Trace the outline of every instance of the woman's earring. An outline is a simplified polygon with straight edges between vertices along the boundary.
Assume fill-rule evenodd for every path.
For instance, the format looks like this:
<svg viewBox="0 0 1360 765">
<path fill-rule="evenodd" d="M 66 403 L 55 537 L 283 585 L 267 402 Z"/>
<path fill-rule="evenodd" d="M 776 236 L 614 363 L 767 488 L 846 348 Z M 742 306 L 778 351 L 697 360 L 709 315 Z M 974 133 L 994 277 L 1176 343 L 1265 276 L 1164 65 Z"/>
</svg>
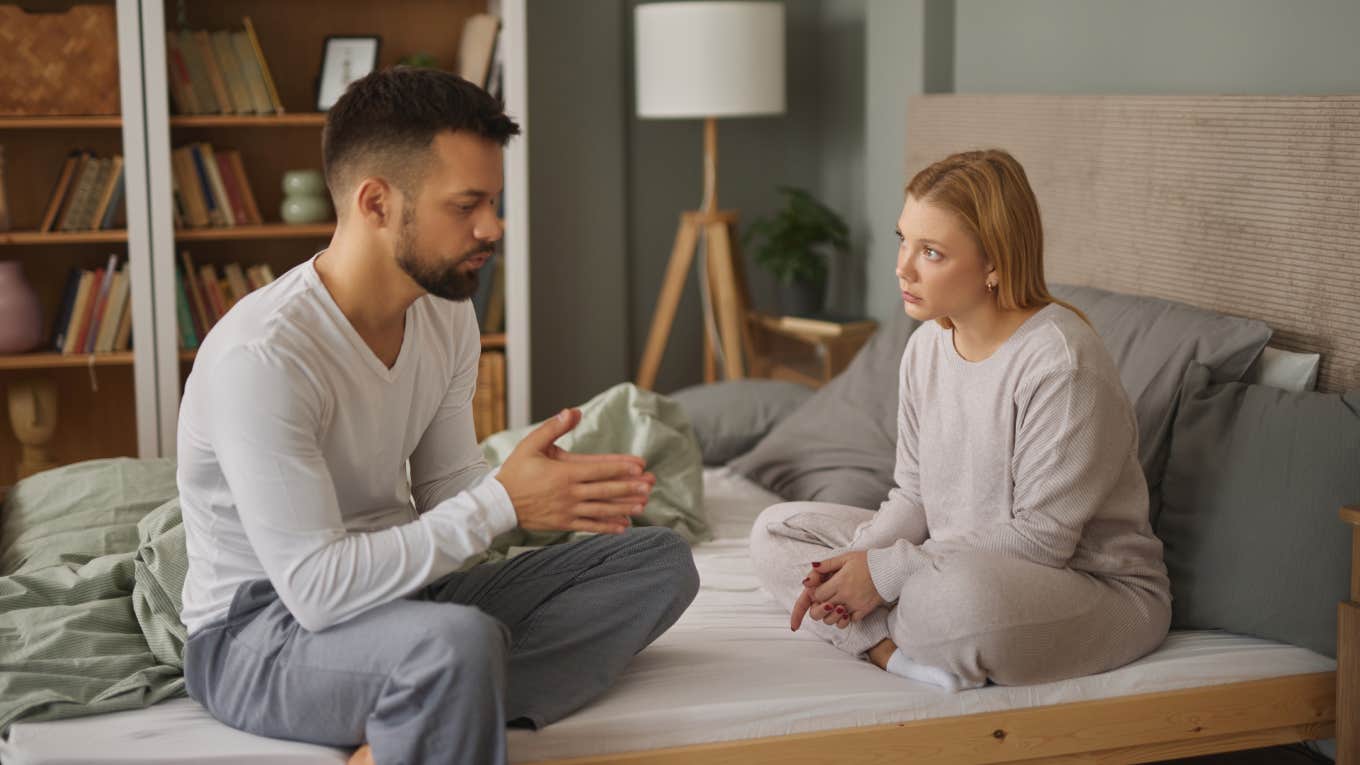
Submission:
<svg viewBox="0 0 1360 765">
<path fill-rule="evenodd" d="M 986 282 L 986 290 L 989 295 L 994 293 L 996 289 L 997 285 L 991 282 Z"/>
</svg>

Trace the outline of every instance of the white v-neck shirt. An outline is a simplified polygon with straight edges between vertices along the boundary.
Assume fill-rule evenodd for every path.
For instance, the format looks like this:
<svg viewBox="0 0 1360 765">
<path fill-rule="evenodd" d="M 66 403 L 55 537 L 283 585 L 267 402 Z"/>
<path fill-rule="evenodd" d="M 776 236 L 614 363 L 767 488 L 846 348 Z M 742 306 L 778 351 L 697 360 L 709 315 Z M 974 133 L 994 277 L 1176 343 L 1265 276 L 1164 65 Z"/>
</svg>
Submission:
<svg viewBox="0 0 1360 765">
<path fill-rule="evenodd" d="M 189 558 L 181 616 L 190 634 L 225 617 L 234 594 L 241 583 L 268 577 L 290 612 L 306 630 L 320 630 L 407 594 L 457 568 L 518 522 L 507 492 L 493 476 L 476 442 L 471 407 L 480 352 L 480 335 L 472 305 L 425 295 L 407 309 L 402 347 L 389 369 L 360 337 L 321 282 L 312 258 L 238 302 L 212 329 L 199 350 L 183 396 L 178 425 L 178 483 Z"/>
</svg>

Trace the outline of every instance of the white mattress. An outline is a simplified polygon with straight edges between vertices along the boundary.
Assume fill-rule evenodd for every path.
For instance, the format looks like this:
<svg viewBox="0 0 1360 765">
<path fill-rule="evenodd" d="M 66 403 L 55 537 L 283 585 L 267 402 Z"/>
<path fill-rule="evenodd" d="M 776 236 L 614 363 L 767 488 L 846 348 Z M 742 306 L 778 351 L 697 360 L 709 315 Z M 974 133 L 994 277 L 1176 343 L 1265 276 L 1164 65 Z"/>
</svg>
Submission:
<svg viewBox="0 0 1360 765">
<path fill-rule="evenodd" d="M 1174 632 L 1158 651 L 1129 666 L 1105 674 L 1040 686 L 1009 688 L 995 686 L 954 694 L 891 676 L 802 633 L 790 633 L 786 618 L 758 588 L 746 554 L 746 534 L 756 513 L 778 499 L 725 469 L 706 472 L 707 507 L 720 539 L 694 549 L 703 584 L 697 600 L 675 626 L 636 658 L 617 685 L 590 707 L 539 732 L 509 731 L 511 760 L 523 762 L 879 724 L 1078 701 L 1331 670 L 1335 661 L 1301 648 L 1217 632 Z M 17 723 L 0 751 L 5 763 L 141 763 L 249 761 L 263 765 L 345 762 L 347 751 L 266 739 L 235 731 L 214 721 L 192 700 L 181 699 L 142 710 L 44 723 Z"/>
</svg>

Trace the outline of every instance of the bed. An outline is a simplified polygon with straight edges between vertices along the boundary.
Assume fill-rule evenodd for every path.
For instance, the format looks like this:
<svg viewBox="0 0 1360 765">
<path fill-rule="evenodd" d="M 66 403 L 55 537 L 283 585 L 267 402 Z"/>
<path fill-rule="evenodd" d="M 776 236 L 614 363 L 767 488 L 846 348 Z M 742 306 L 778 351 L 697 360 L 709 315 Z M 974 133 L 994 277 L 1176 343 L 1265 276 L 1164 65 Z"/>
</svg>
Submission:
<svg viewBox="0 0 1360 765">
<path fill-rule="evenodd" d="M 729 468 L 704 471 L 705 506 L 716 538 L 694 548 L 702 582 L 699 596 L 680 622 L 638 657 L 616 686 L 590 707 L 539 732 L 510 731 L 510 754 L 515 762 L 604 763 L 917 761 L 939 763 L 1044 762 L 1141 762 L 1336 737 L 1339 763 L 1360 764 L 1360 508 L 1330 509 L 1336 536 L 1349 538 L 1350 601 L 1338 604 L 1336 659 L 1297 645 L 1214 630 L 1175 630 L 1162 647 L 1132 665 L 1096 676 L 1033 687 L 987 687 L 952 695 L 888 675 L 787 627 L 787 618 L 760 592 L 744 550 L 754 515 L 780 498 Z M 955 149 L 1004 145 L 1027 166 L 1045 217 L 1049 279 L 1172 300 L 1269 322 L 1279 348 L 1322 353 L 1318 389 L 1332 392 L 1360 389 L 1360 258 L 1360 97 L 1319 98 L 932 96 L 913 99 L 908 111 L 908 172 Z M 0 754 L 15 763 L 222 761 L 273 763 L 343 762 L 348 752 L 255 737 L 222 727 L 186 698 L 140 710 L 51 722 L 14 724 Z"/>
</svg>

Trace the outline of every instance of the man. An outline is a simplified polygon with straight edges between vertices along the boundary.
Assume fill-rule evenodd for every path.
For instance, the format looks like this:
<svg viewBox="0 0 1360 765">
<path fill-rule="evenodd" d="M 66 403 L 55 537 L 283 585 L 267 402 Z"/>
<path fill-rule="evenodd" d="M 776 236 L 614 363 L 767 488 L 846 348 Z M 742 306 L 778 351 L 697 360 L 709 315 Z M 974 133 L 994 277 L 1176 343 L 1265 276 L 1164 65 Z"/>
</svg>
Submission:
<svg viewBox="0 0 1360 765">
<path fill-rule="evenodd" d="M 432 70 L 396 69 L 372 74 L 353 84 L 328 115 L 322 142 L 326 177 L 339 217 L 328 248 L 238 303 L 206 337 L 186 386 L 179 423 L 178 477 L 189 555 L 182 616 L 190 634 L 184 655 L 187 689 L 216 719 L 254 734 L 359 748 L 353 760 L 404 763 L 504 761 L 506 723 L 538 727 L 565 716 L 607 689 L 634 655 L 674 623 L 696 593 L 697 577 L 687 545 L 668 529 L 629 529 L 656 480 L 637 456 L 571 455 L 552 443 L 579 423 L 579 411 L 564 411 L 528 436 L 493 475 L 475 443 L 471 409 L 481 339 L 469 298 L 503 231 L 496 205 L 502 186 L 502 147 L 519 128 L 485 92 L 452 75 Z M 461 565 L 513 527 L 600 532 L 596 537 L 457 572 Z"/>
</svg>

